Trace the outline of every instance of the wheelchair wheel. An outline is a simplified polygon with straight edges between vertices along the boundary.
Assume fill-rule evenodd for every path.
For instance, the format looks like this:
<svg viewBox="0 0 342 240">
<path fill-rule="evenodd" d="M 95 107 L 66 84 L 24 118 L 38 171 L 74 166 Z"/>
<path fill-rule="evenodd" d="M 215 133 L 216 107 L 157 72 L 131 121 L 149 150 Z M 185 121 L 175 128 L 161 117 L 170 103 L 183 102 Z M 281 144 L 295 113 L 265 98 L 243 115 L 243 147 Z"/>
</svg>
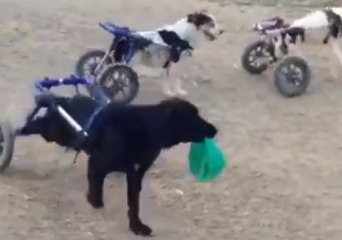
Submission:
<svg viewBox="0 0 342 240">
<path fill-rule="evenodd" d="M 114 102 L 118 103 L 127 104 L 134 100 L 138 93 L 139 89 L 138 75 L 133 69 L 126 65 L 110 65 L 104 70 L 97 80 L 101 86 L 107 96 Z"/>
<path fill-rule="evenodd" d="M 0 173 L 4 172 L 8 167 L 12 159 L 14 149 L 14 145 L 15 135 L 12 128 L 11 124 L 7 121 L 4 121 L 0 122 Z"/>
<path fill-rule="evenodd" d="M 242 56 L 241 57 L 241 63 L 244 69 L 251 74 L 255 75 L 256 74 L 260 74 L 266 70 L 270 61 L 271 56 L 272 46 L 264 41 L 259 40 L 250 44 L 246 47 Z"/>
<path fill-rule="evenodd" d="M 276 67 L 274 74 L 274 83 L 279 93 L 286 97 L 293 97 L 298 96 L 304 93 L 309 85 L 311 78 L 311 73 L 310 68 L 305 60 L 299 57 L 292 56 L 287 58 Z"/>
<path fill-rule="evenodd" d="M 78 60 L 75 67 L 75 72 L 77 76 L 82 78 L 89 79 L 92 77 L 96 76 L 95 70 L 105 55 L 105 51 L 94 49 L 96 50 L 91 50 L 83 54 Z M 111 64 L 110 63 L 109 59 L 106 59 L 104 65 L 109 64 Z"/>
</svg>

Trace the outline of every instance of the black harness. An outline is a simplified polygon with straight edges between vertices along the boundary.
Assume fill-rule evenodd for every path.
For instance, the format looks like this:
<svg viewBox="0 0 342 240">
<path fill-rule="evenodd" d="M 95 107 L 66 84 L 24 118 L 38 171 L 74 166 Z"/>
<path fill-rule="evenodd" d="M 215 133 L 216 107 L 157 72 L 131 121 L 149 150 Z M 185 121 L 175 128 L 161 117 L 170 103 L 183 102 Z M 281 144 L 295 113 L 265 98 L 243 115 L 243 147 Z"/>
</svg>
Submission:
<svg viewBox="0 0 342 240">
<path fill-rule="evenodd" d="M 163 68 L 167 68 L 170 66 L 171 62 L 178 62 L 183 51 L 188 51 L 192 52 L 193 48 L 189 43 L 189 42 L 182 39 L 174 32 L 165 30 L 159 30 L 158 33 L 162 39 L 166 44 L 170 46 L 170 52 L 168 60 L 164 63 Z"/>
</svg>

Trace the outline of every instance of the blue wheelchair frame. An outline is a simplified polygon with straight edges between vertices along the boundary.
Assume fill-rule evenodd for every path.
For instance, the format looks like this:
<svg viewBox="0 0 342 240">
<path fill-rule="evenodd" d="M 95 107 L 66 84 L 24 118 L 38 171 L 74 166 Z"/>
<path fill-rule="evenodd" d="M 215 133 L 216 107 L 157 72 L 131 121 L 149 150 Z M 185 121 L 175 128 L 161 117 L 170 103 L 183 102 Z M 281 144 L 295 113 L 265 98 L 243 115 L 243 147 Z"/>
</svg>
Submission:
<svg viewBox="0 0 342 240">
<path fill-rule="evenodd" d="M 109 52 L 109 53 L 115 50 L 117 42 L 124 39 L 128 41 L 128 48 L 126 53 L 124 53 L 124 57 L 123 61 L 125 64 L 129 64 L 137 50 L 138 50 L 140 46 L 147 45 L 152 43 L 152 41 L 143 37 L 139 35 L 133 30 L 127 27 L 123 27 L 112 24 L 114 23 L 106 22 L 100 22 L 99 25 L 105 30 L 110 33 L 115 37 L 113 42 L 110 47 Z M 105 57 L 109 56 L 107 55 L 107 53 Z"/>
<path fill-rule="evenodd" d="M 116 50 L 118 43 L 124 40 L 128 41 L 128 46 L 126 50 L 123 54 L 123 58 L 121 62 L 126 65 L 130 63 L 136 52 L 144 46 L 148 45 L 152 43 L 152 41 L 141 36 L 136 33 L 136 31 L 131 29 L 127 27 L 123 27 L 115 25 L 109 22 L 99 22 L 99 26 L 114 36 L 114 38 L 111 43 L 104 56 L 98 65 L 95 70 L 95 75 L 99 74 L 98 73 L 99 69 L 101 69 L 107 58 L 113 56 L 113 54 Z"/>
</svg>

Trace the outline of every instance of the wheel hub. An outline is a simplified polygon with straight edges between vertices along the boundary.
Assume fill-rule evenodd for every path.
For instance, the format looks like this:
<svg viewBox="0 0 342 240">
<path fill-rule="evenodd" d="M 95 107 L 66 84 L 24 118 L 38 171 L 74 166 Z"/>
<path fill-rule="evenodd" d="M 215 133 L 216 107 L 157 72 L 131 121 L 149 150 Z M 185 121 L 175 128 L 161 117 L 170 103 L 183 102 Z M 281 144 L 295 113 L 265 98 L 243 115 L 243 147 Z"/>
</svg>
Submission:
<svg viewBox="0 0 342 240">
<path fill-rule="evenodd" d="M 266 64 L 271 61 L 269 61 L 270 55 L 266 48 L 259 46 L 261 47 L 256 48 L 255 50 L 251 52 L 250 57 L 249 59 L 251 64 L 257 66 L 264 65 L 262 64 Z"/>
<path fill-rule="evenodd" d="M 106 89 L 106 91 L 110 93 L 112 95 L 116 94 L 120 91 L 124 91 L 124 89 L 127 85 L 126 80 L 127 76 L 123 73 L 118 72 L 116 73 L 115 73 L 106 80 L 104 85 Z"/>
</svg>

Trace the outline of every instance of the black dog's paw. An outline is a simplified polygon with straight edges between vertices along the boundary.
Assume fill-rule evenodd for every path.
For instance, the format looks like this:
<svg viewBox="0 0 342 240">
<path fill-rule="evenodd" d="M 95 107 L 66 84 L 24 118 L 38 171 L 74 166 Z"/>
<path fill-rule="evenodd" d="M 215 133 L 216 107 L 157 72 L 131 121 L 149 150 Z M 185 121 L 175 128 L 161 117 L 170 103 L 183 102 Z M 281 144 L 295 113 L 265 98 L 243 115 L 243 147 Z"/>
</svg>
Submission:
<svg viewBox="0 0 342 240">
<path fill-rule="evenodd" d="M 96 209 L 103 208 L 104 206 L 103 200 L 96 197 L 92 194 L 87 193 L 86 198 L 88 202 L 92 207 Z"/>
<path fill-rule="evenodd" d="M 130 227 L 131 231 L 137 235 L 144 236 L 153 236 L 152 233 L 152 229 L 148 226 L 142 223 L 138 223 L 132 224 L 131 222 Z"/>
</svg>

